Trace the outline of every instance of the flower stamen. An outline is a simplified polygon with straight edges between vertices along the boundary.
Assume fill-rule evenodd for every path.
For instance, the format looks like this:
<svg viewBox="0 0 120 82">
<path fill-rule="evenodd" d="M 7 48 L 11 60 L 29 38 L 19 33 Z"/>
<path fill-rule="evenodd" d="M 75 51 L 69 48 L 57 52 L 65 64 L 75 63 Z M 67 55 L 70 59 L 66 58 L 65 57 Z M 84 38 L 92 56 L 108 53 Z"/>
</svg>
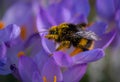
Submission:
<svg viewBox="0 0 120 82">
<path fill-rule="evenodd" d="M 70 54 L 71 57 L 76 55 L 81 52 L 82 52 L 84 51 L 80 48 L 75 48 L 74 51 L 73 50 Z"/>
<path fill-rule="evenodd" d="M 17 54 L 18 58 L 26 54 L 22 51 L 21 51 Z"/>
<path fill-rule="evenodd" d="M 0 30 L 4 28 L 5 24 L 4 23 L 0 21 Z"/>
<path fill-rule="evenodd" d="M 20 38 L 21 36 L 22 40 L 25 40 L 27 36 L 27 30 L 25 26 L 22 26 L 21 29 Z"/>
<path fill-rule="evenodd" d="M 43 78 L 43 82 L 47 82 L 47 79 L 44 75 Z"/>
<path fill-rule="evenodd" d="M 57 82 L 57 78 L 58 77 L 54 76 L 54 81 L 52 82 Z"/>
</svg>

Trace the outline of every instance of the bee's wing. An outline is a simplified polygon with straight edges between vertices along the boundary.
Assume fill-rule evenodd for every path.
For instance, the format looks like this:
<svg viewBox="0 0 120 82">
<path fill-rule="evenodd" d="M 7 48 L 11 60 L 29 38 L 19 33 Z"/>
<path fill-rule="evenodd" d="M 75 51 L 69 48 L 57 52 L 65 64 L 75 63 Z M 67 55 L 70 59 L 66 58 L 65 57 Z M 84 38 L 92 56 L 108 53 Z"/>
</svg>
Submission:
<svg viewBox="0 0 120 82">
<path fill-rule="evenodd" d="M 81 30 L 81 31 L 75 33 L 76 38 L 77 37 L 81 37 L 91 40 L 99 40 L 99 38 L 94 32 L 90 31 L 85 31 Z"/>
</svg>

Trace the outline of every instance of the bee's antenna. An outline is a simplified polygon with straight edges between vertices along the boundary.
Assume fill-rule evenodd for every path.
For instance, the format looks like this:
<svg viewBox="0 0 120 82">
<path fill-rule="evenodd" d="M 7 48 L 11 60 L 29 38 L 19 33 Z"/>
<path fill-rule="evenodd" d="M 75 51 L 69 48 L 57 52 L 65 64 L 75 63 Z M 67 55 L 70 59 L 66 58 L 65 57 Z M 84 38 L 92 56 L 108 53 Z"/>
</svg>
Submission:
<svg viewBox="0 0 120 82">
<path fill-rule="evenodd" d="M 37 33 L 49 32 L 47 30 L 46 31 L 36 32 Z"/>
</svg>

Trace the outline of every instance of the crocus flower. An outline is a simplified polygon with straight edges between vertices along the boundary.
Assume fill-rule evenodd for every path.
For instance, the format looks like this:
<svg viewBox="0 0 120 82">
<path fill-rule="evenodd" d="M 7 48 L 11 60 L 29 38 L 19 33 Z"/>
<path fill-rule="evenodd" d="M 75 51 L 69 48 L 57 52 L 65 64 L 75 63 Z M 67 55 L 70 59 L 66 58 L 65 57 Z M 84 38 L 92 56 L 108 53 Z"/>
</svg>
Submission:
<svg viewBox="0 0 120 82">
<path fill-rule="evenodd" d="M 102 50 L 101 49 L 97 49 L 81 53 L 80 55 L 77 55 L 72 58 L 68 55 L 67 55 L 64 53 L 60 51 L 56 52 L 53 53 L 53 56 L 51 56 L 47 53 L 46 52 L 43 48 L 37 55 L 32 58 L 25 56 L 24 55 L 20 56 L 19 61 L 18 68 L 19 74 L 20 72 L 21 80 L 24 82 L 47 82 L 45 81 L 54 82 L 78 82 L 82 77 L 85 73 L 86 72 L 87 64 L 88 62 L 92 62 L 97 60 L 104 56 L 104 54 Z"/>
<path fill-rule="evenodd" d="M 0 34 L 1 40 L 0 38 L 1 43 L 1 47 L 3 51 L 0 52 L 4 54 L 1 54 L 0 56 L 2 57 L 0 57 L 2 61 L 4 60 L 3 57 L 6 59 L 6 63 L 5 61 L 4 65 L 5 66 L 1 66 L 0 72 L 1 70 L 0 74 L 7 74 L 12 72 L 13 73 L 15 72 L 13 68 L 15 66 L 17 66 L 18 62 L 18 58 L 17 53 L 19 56 L 19 54 L 24 52 L 25 53 L 28 55 L 32 55 L 31 56 L 38 52 L 39 48 L 40 50 L 40 45 L 38 43 L 41 41 L 35 37 L 40 37 L 34 34 L 35 27 L 34 24 L 34 17 L 32 13 L 32 7 L 30 3 L 22 2 L 16 2 L 13 6 L 8 9 L 4 15 L 2 20 L 1 21 L 3 22 L 0 22 L 0 27 L 1 29 Z M 15 24 L 16 24 L 20 26 L 19 29 L 20 30 L 22 31 L 18 31 L 18 26 L 14 25 Z M 3 25 L 5 29 L 2 29 Z M 36 41 L 34 40 L 35 38 L 36 40 Z M 4 34 L 4 38 L 3 36 Z M 2 65 L 2 63 L 0 64 Z"/>
<path fill-rule="evenodd" d="M 72 57 L 69 57 L 67 53 L 59 52 L 57 52 L 55 51 L 56 47 L 53 41 L 49 40 L 44 37 L 44 34 L 40 33 L 40 35 L 42 38 L 42 43 L 43 47 L 47 53 L 52 54 L 53 54 L 53 57 L 58 65 L 61 67 L 67 67 L 69 70 L 69 67 L 73 66 L 74 69 L 74 65 L 79 64 L 86 64 L 86 67 L 88 63 L 94 61 L 101 59 L 104 55 L 102 48 L 103 49 L 105 49 L 112 41 L 115 36 L 115 31 L 113 31 L 106 33 L 106 29 L 107 25 L 103 22 L 97 21 L 92 25 L 87 28 L 87 30 L 90 30 L 94 32 L 99 36 L 101 40 L 95 42 L 95 46 L 93 50 L 81 53 L 78 54 Z M 84 22 L 87 23 L 87 21 L 86 17 L 88 16 L 89 12 L 89 5 L 87 0 L 82 0 L 78 3 L 75 1 L 70 0 L 69 2 L 66 0 L 62 0 L 59 2 L 54 2 L 49 5 L 46 7 L 41 7 L 43 6 L 38 7 L 39 11 L 37 14 L 37 26 L 39 31 L 41 32 L 45 30 L 50 28 L 51 26 L 58 25 L 63 22 L 72 23 L 76 24 Z M 67 75 L 65 77 L 63 72 L 63 77 L 65 82 L 73 81 L 74 82 L 78 81 L 78 79 L 84 75 L 83 73 L 79 74 L 77 79 L 69 78 L 69 72 L 71 75 L 71 72 L 69 71 L 64 73 Z M 80 66 L 81 70 L 85 72 L 86 69 L 84 67 Z M 100 50 L 100 54 L 97 54 L 97 50 L 99 52 Z M 76 9 L 76 4 L 77 6 L 78 9 Z M 92 52 L 96 52 L 96 54 L 94 53 Z M 84 68 L 83 70 L 81 69 Z M 100 47 L 101 49 L 99 49 Z M 73 77 L 72 75 L 71 77 Z M 88 54 L 89 53 L 91 54 Z M 78 67 L 79 69 L 79 66 Z M 72 72 L 72 69 L 71 70 Z"/>
<path fill-rule="evenodd" d="M 49 8 L 38 7 L 39 9 L 39 11 L 37 15 L 37 27 L 39 32 L 42 32 L 45 28 L 45 30 L 50 28 L 51 26 L 58 25 L 61 23 L 65 22 L 68 23 L 72 23 L 76 24 L 85 22 L 86 23 L 87 23 L 87 19 L 85 18 L 89 15 L 85 13 L 89 13 L 89 5 L 87 0 L 82 1 L 77 4 L 70 4 L 66 5 L 63 3 L 64 1 L 58 2 L 57 4 L 55 3 L 50 4 L 48 7 Z M 101 40 L 95 42 L 95 48 L 106 48 L 110 43 L 114 37 L 115 36 L 115 32 L 112 32 L 106 33 L 107 26 L 104 22 L 98 21 L 96 21 L 93 25 L 88 27 L 87 30 L 90 30 L 96 33 L 101 39 Z M 42 37 L 42 40 L 43 46 L 48 53 L 50 53 L 55 50 L 55 47 L 51 47 L 51 45 L 53 45 L 52 41 L 45 39 L 47 38 Z M 79 10 L 80 8 L 79 13 L 76 9 L 76 5 L 79 5 L 80 3 Z M 56 12 L 51 12 L 54 10 L 56 10 Z M 72 9 L 77 11 L 73 12 Z M 64 18 L 66 17 L 69 17 L 69 19 Z M 85 5 L 80 4 L 82 3 L 86 4 Z M 68 6 L 70 6 L 70 9 L 68 9 Z M 59 20 L 56 18 L 59 17 L 60 17 Z M 78 3 L 75 1 L 75 2 L 73 0 L 74 3 Z M 58 5 L 63 5 L 62 7 Z M 69 1 L 71 2 L 73 1 L 72 0 Z M 65 1 L 66 3 L 67 1 L 67 0 Z M 61 22 L 59 22 L 60 19 Z M 77 13 L 77 18 L 76 16 Z M 84 13 L 83 11 L 84 9 Z M 60 12 L 57 12 L 58 11 Z M 46 46 L 47 45 L 49 46 Z M 49 51 L 50 50 L 52 51 Z"/>
<path fill-rule="evenodd" d="M 20 27 L 14 24 L 11 24 L 5 27 L 0 27 L 3 29 L 0 29 L 0 49 L 1 47 L 0 52 L 0 74 L 7 74 L 11 71 L 9 70 L 7 70 L 6 61 L 7 63 L 7 56 L 6 55 L 7 51 L 6 42 L 15 40 L 19 35 L 20 33 Z"/>
<path fill-rule="evenodd" d="M 98 13 L 99 16 L 105 20 L 109 22 L 115 22 L 114 23 L 116 25 L 118 25 L 113 27 L 117 27 L 117 26 L 120 27 L 120 1 L 118 0 L 97 0 L 96 3 L 96 5 L 97 9 L 96 9 Z M 113 23 L 112 23 L 112 24 L 113 24 Z"/>
</svg>

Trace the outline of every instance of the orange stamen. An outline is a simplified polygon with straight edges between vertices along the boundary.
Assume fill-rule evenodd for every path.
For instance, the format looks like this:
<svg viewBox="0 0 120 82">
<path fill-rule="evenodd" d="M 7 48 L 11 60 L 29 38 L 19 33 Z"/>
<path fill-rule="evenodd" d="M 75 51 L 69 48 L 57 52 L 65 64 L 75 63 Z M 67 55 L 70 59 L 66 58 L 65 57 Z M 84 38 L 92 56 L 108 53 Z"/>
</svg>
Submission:
<svg viewBox="0 0 120 82">
<path fill-rule="evenodd" d="M 43 82 L 47 82 L 47 79 L 44 75 L 43 78 Z"/>
<path fill-rule="evenodd" d="M 24 55 L 26 54 L 22 51 L 21 51 L 16 55 L 19 57 L 23 56 Z"/>
<path fill-rule="evenodd" d="M 0 21 L 0 30 L 4 28 L 5 24 L 4 23 Z"/>
<path fill-rule="evenodd" d="M 54 81 L 52 82 L 57 82 L 57 78 L 58 77 L 54 76 Z"/>
<path fill-rule="evenodd" d="M 72 52 L 71 51 L 70 56 L 74 56 L 83 51 L 82 49 L 78 48 L 77 48 Z"/>
<path fill-rule="evenodd" d="M 20 38 L 21 36 L 22 40 L 25 40 L 27 36 L 27 30 L 25 26 L 22 26 L 21 29 Z"/>
</svg>

